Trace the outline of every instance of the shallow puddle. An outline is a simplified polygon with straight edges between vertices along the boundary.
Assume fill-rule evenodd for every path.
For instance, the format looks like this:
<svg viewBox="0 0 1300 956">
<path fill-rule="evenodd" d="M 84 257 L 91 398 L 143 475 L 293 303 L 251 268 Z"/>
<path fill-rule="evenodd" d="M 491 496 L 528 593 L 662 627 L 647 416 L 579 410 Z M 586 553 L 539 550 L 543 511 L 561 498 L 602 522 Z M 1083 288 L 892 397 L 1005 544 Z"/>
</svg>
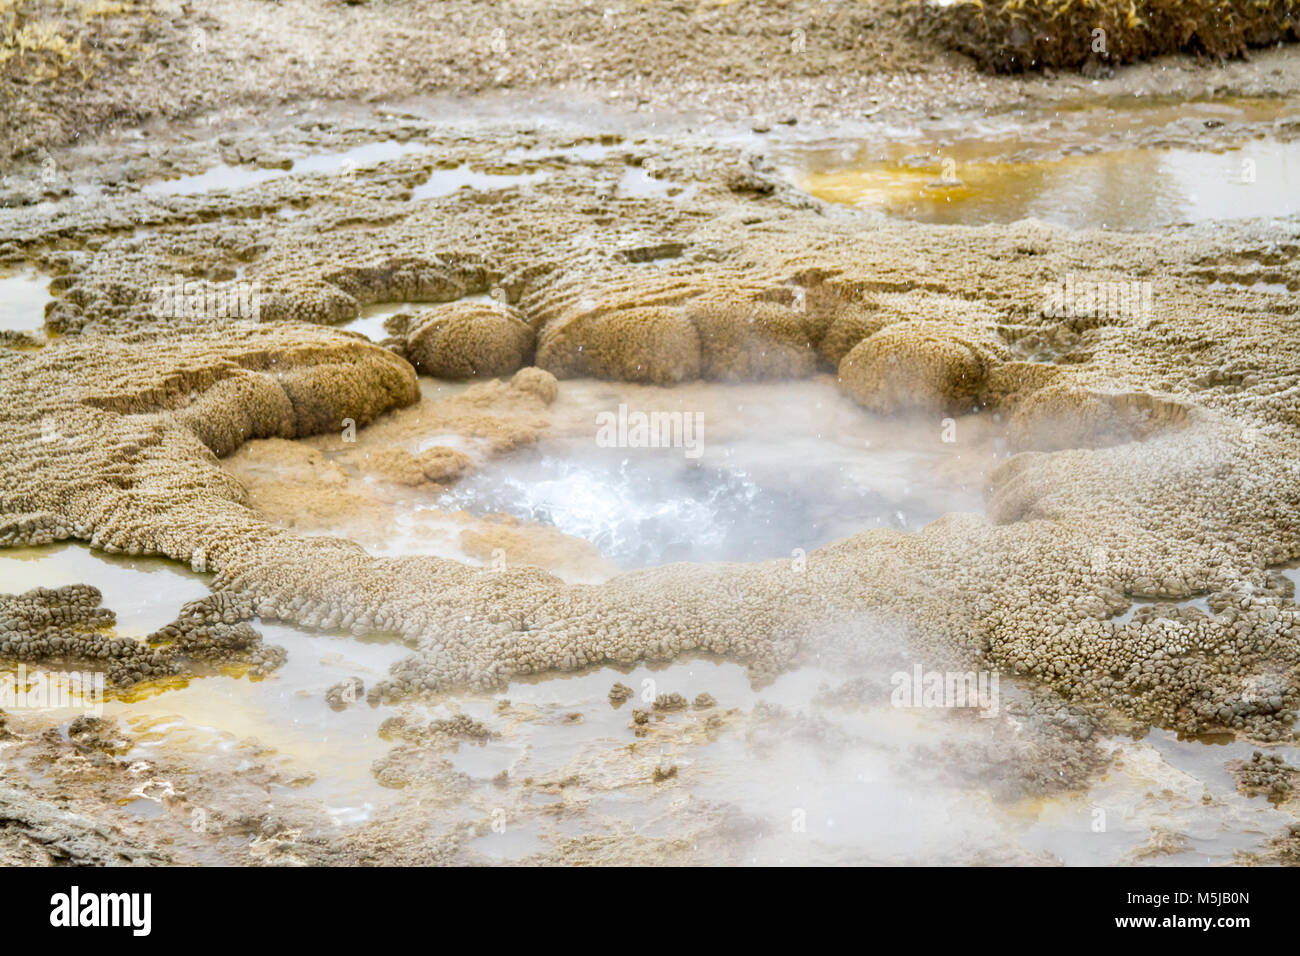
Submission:
<svg viewBox="0 0 1300 956">
<path fill-rule="evenodd" d="M 382 792 L 369 773 L 369 763 L 386 749 L 376 733 L 384 714 L 361 706 L 338 715 L 326 705 L 326 688 L 352 675 L 371 682 L 387 674 L 388 666 L 407 654 L 401 642 L 383 638 L 363 639 L 348 635 L 311 634 L 292 627 L 254 621 L 265 642 L 286 648 L 288 662 L 264 680 L 222 675 L 144 683 L 122 693 L 111 692 L 102 709 L 105 715 L 122 718 L 138 740 L 129 758 L 148 759 L 161 750 L 233 753 L 238 743 L 254 740 L 284 756 L 290 769 L 320 776 L 305 792 L 315 792 L 340 812 L 353 811 Z M 116 612 L 115 634 L 140 639 L 174 620 L 185 603 L 208 595 L 207 575 L 195 573 L 182 564 L 161 558 L 109 555 L 76 543 L 0 551 L 0 580 L 5 593 L 20 593 L 36 587 L 54 588 L 72 584 L 89 584 L 102 591 L 102 605 Z M 52 719 L 68 720 L 81 711 L 50 710 Z"/>
<path fill-rule="evenodd" d="M 1106 742 L 1116 755 L 1111 769 L 1085 793 L 1037 801 L 1024 807 L 1026 827 L 1021 837 L 1026 848 L 1039 850 L 1070 865 L 1130 864 L 1195 866 L 1232 864 L 1238 851 L 1256 852 L 1293 821 L 1290 814 L 1275 809 L 1264 796 L 1247 797 L 1239 793 L 1225 763 L 1248 758 L 1255 748 L 1241 741 L 1226 745 L 1181 739 L 1171 732 L 1154 730 L 1140 742 L 1118 737 Z M 1270 748 L 1268 753 L 1282 753 L 1288 761 L 1295 761 L 1295 750 Z"/>
<path fill-rule="evenodd" d="M 162 196 L 198 194 L 216 190 L 234 190 L 245 189 L 270 180 L 296 174 L 347 174 L 362 168 L 430 152 L 429 147 L 422 143 L 388 140 L 343 150 L 314 154 L 295 159 L 288 168 L 263 168 L 247 165 L 218 164 L 201 173 L 148 183 L 143 188 L 143 193 Z M 540 181 L 548 174 L 543 171 L 516 174 L 485 172 L 461 165 L 450 168 L 434 168 L 426 180 L 414 189 L 412 196 L 415 200 L 445 196 L 464 188 L 479 190 L 498 189 Z"/>
<path fill-rule="evenodd" d="M 447 196 L 461 189 L 484 190 L 501 189 L 536 182 L 546 178 L 546 172 L 513 174 L 481 172 L 464 165 L 448 169 L 434 169 L 426 181 L 414 189 L 411 198 L 417 200 Z"/>
<path fill-rule="evenodd" d="M 293 160 L 291 168 L 258 168 L 253 166 L 220 164 L 201 173 L 150 183 L 143 187 L 143 193 L 159 195 L 191 195 L 219 189 L 230 190 L 246 188 L 269 180 L 296 173 L 334 173 L 393 160 L 428 151 L 427 147 L 420 143 L 389 141 L 366 144 L 346 150 L 315 154 Z"/>
<path fill-rule="evenodd" d="M 554 679 L 513 683 L 500 694 L 510 702 L 503 715 L 498 698 L 458 697 L 455 705 L 503 735 L 482 745 L 462 745 L 451 761 L 490 801 L 495 780 L 532 781 L 534 804 L 564 809 L 521 820 L 516 812 L 475 848 L 494 858 L 516 859 L 537 846 L 539 833 L 556 838 L 630 832 L 649 837 L 687 837 L 700 807 L 727 807 L 732 822 L 718 844 L 698 849 L 700 862 L 715 862 L 740 845 L 746 848 L 737 862 L 759 865 L 849 863 L 925 864 L 1036 859 L 1074 864 L 1141 862 L 1193 865 L 1230 862 L 1236 850 L 1257 848 L 1291 820 L 1263 799 L 1237 795 L 1223 762 L 1249 756 L 1250 746 L 1221 747 L 1160 733 L 1140 742 L 1117 737 L 1102 744 L 1120 754 L 1111 770 L 1084 791 L 1031 801 L 991 797 L 995 772 L 953 779 L 939 756 L 946 747 L 982 746 L 996 720 L 958 719 L 941 710 L 892 707 L 887 693 L 839 702 L 824 693 L 862 674 L 803 667 L 757 690 L 735 663 L 695 660 L 626 672 L 609 668 Z M 717 705 L 665 711 L 653 707 L 657 695 L 678 694 L 688 702 L 707 692 Z M 1169 830 L 1185 836 L 1181 844 L 1145 855 L 1154 834 Z M 632 689 L 632 699 L 616 707 L 606 697 L 614 681 Z M 632 710 L 650 711 L 649 729 L 638 735 Z M 721 731 L 702 730 L 711 714 L 722 717 Z M 1002 707 L 1016 692 L 1010 682 L 1002 683 Z"/>
<path fill-rule="evenodd" d="M 617 150 L 624 148 L 621 144 L 610 144 L 594 142 L 567 146 L 552 147 L 540 146 L 514 149 L 506 153 L 506 160 L 596 162 L 600 162 Z"/>
<path fill-rule="evenodd" d="M 1300 112 L 1291 102 L 1263 100 L 1179 103 L 1127 101 L 1080 102 L 986 117 L 963 126 L 939 125 L 924 129 L 886 129 L 854 139 L 791 140 L 771 146 L 771 155 L 799 187 L 823 199 L 931 223 L 975 225 L 1012 222 L 1031 217 L 1068 227 L 1138 230 L 1209 220 L 1286 215 L 1300 210 L 1300 142 L 1269 138 L 1275 124 L 1295 121 Z M 1252 131 L 1228 142 L 1207 139 L 1209 130 L 1233 123 Z"/>
<path fill-rule="evenodd" d="M 656 177 L 644 168 L 629 168 L 622 176 L 617 186 L 617 192 L 621 197 L 656 199 L 671 198 L 681 202 L 692 197 L 696 191 L 694 186 L 686 186 L 672 180 Z"/>
<path fill-rule="evenodd" d="M 1068 227 L 1139 230 L 1207 220 L 1287 215 L 1300 210 L 1300 143 L 1255 143 L 1240 149 L 1217 152 L 1171 149 L 1113 150 L 1046 161 L 969 161 L 958 147 L 942 155 L 922 153 L 880 161 L 852 161 L 843 165 L 810 161 L 806 171 L 794 174 L 799 187 L 823 199 L 931 223 L 977 225 L 1033 218 Z M 906 148 L 899 146 L 886 150 L 895 154 Z"/>
<path fill-rule="evenodd" d="M 290 626 L 253 621 L 266 643 L 283 647 L 289 655 L 286 664 L 264 679 L 218 675 L 193 679 L 176 688 L 144 687 L 106 704 L 105 715 L 122 717 L 137 739 L 137 748 L 129 756 L 148 760 L 153 752 L 171 749 L 197 753 L 224 748 L 228 752 L 250 741 L 273 750 L 289 776 L 307 780 L 300 792 L 319 797 L 339 823 L 362 822 L 385 798 L 385 792 L 370 772 L 371 764 L 390 746 L 378 736 L 379 725 L 391 712 L 361 704 L 334 712 L 325 701 L 326 690 L 345 679 L 359 677 L 367 686 L 386 676 L 389 666 L 407 655 L 404 645 L 394 638 L 358 638 L 348 634 L 314 634 Z"/>
<path fill-rule="evenodd" d="M 117 634 L 142 638 L 176 619 L 183 604 L 207 596 L 209 575 L 194 572 L 182 564 L 164 558 L 111 555 L 77 543 L 66 543 L 30 548 L 11 548 L 0 550 L 0 589 L 5 593 L 21 593 L 37 587 L 56 588 L 74 584 L 91 584 L 103 593 L 103 604 L 117 613 Z"/>
<path fill-rule="evenodd" d="M 49 289 L 50 281 L 49 277 L 30 269 L 0 274 L 0 330 L 34 332 L 43 329 L 45 318 L 45 305 L 50 299 Z"/>
</svg>

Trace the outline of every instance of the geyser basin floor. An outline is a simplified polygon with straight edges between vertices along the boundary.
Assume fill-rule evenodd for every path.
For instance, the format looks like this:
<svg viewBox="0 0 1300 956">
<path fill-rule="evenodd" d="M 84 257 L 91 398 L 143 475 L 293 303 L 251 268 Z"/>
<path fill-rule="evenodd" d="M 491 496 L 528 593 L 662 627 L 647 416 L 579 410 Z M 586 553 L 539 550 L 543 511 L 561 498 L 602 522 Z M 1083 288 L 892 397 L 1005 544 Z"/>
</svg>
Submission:
<svg viewBox="0 0 1300 956">
<path fill-rule="evenodd" d="M 245 862 L 257 853 L 287 862 L 512 859 L 538 850 L 548 862 L 812 859 L 1011 859 L 1048 846 L 1064 860 L 1231 858 L 1231 844 L 1259 849 L 1295 818 L 1296 800 L 1277 809 L 1225 787 L 1224 759 L 1241 751 L 1178 741 L 1207 760 L 1179 777 L 1151 734 L 1136 743 L 1111 727 L 1086 739 L 1122 750 L 1114 766 L 1080 765 L 1077 713 L 1100 699 L 1122 712 L 1148 695 L 1125 681 L 1116 697 L 1044 674 L 1040 720 L 1018 718 L 1009 676 L 998 718 L 889 706 L 890 668 L 848 667 L 815 645 L 773 684 L 751 686 L 734 661 L 771 660 L 825 602 L 884 608 L 956 643 L 990 634 L 997 665 L 1156 666 L 1149 647 L 1173 628 L 1139 615 L 1118 634 L 1097 616 L 1121 611 L 1105 587 L 1181 595 L 1225 588 L 1292 665 L 1294 604 L 1251 596 L 1268 584 L 1251 562 L 1295 552 L 1293 339 L 1281 295 L 1207 286 L 1207 281 L 1293 284 L 1293 224 L 1267 221 L 1145 234 L 1071 234 L 1033 224 L 958 230 L 820 211 L 736 150 L 694 138 L 628 140 L 626 154 L 555 165 L 543 182 L 408 201 L 427 161 L 407 158 L 345 176 L 281 177 L 242 189 L 168 200 L 127 190 L 53 221 L 46 210 L 0 210 L 21 260 L 60 277 L 59 313 L 93 323 L 97 338 L 66 334 L 43 349 L 6 354 L 7 486 L 128 548 L 227 546 L 238 590 L 288 608 L 298 596 L 359 605 L 373 593 L 398 609 L 412 649 L 375 634 L 375 660 L 335 634 L 264 635 L 289 647 L 290 662 L 262 682 L 225 675 L 150 694 L 133 734 L 155 748 L 148 769 L 111 773 L 46 729 L 44 714 L 10 713 L 5 758 L 28 762 L 12 775 L 107 821 L 152 814 L 136 831 L 157 847 L 205 808 L 222 835 L 208 851 Z M 343 544 L 272 533 L 234 497 L 214 501 L 203 488 L 234 489 L 176 422 L 186 413 L 153 404 L 158 382 L 190 384 L 196 431 L 232 410 L 231 395 L 205 388 L 205 369 L 274 361 L 257 394 L 278 395 L 268 376 L 293 387 L 305 349 L 344 373 L 323 379 L 320 398 L 377 389 L 376 351 L 353 338 L 291 320 L 355 314 L 338 289 L 378 303 L 499 283 L 529 321 L 552 332 L 589 297 L 597 308 L 647 307 L 670 295 L 773 302 L 806 285 L 810 307 L 881 309 L 890 321 L 955 319 L 971 335 L 1028 334 L 1025 366 L 994 362 L 1003 384 L 1052 379 L 1064 410 L 1098 391 L 1129 412 L 1189 410 L 1192 433 L 1035 458 L 1024 475 L 1030 495 L 996 501 L 995 524 L 957 517 L 909 533 L 883 529 L 826 550 L 844 569 L 808 563 L 815 589 L 786 588 L 794 548 L 777 539 L 770 564 L 676 565 L 624 576 L 625 585 L 559 587 L 524 564 L 598 582 L 619 570 L 590 543 L 544 523 L 439 510 L 438 499 L 458 484 L 412 477 L 403 457 L 440 444 L 470 455 L 480 476 L 518 472 L 532 454 L 595 443 L 594 407 L 541 409 L 424 379 L 427 402 L 372 420 L 365 401 L 315 419 L 316 439 L 248 444 L 221 462 L 248 485 L 250 505 L 276 525 L 359 541 L 376 561 Z M 434 729 L 425 743 L 363 736 L 402 705 L 329 711 L 322 691 L 350 673 L 369 680 L 389 658 L 415 652 L 434 676 L 461 636 L 458 611 L 473 617 L 461 647 L 491 650 L 471 674 L 569 668 L 574 643 L 588 660 L 620 660 L 590 635 L 630 634 L 630 658 L 678 657 L 672 667 L 588 670 L 532 683 L 513 675 L 488 695 L 427 688 L 412 720 L 468 712 L 482 725 Z M 166 326 L 128 305 L 179 270 L 253 280 L 294 307 L 254 329 Z M 1159 277 L 1155 323 L 1114 320 L 1081 333 L 1037 322 L 1042 283 L 1078 271 L 1099 282 L 1136 275 Z M 421 128 L 452 162 L 487 171 L 540 134 L 453 142 Z M 1219 658 L 1173 664 L 1172 681 L 1236 705 L 1238 681 L 1217 676 Z M 47 413 L 121 455 L 97 457 L 42 443 L 34 421 Z M 698 189 L 690 196 L 625 196 L 622 184 L 635 163 Z M 631 715 L 649 678 L 657 694 L 709 692 L 719 705 Z M 212 735 L 258 736 L 263 748 L 183 748 L 191 721 Z M 723 407 L 705 402 L 705 446 L 736 444 Z M 426 560 L 434 552 L 489 565 L 497 547 L 507 552 L 505 575 Z M 983 470 L 957 421 L 958 486 Z M 207 144 L 176 170 L 208 169 L 220 151 Z M 615 679 L 639 695 L 615 710 L 605 697 Z M 344 413 L 368 423 L 346 444 L 335 429 Z M 166 428 L 164 444 L 141 446 L 140 426 Z M 295 202 L 298 219 L 247 215 Z M 686 630 L 703 639 L 664 650 L 659 641 Z M 895 843 L 867 816 L 877 809 L 901 834 Z M 1201 621 L 1198 637 L 1218 641 L 1230 627 Z M 723 647 L 731 662 L 691 657 L 702 646 Z M 1109 653 L 1082 645 L 1100 622 Z M 459 271 L 456 251 L 477 250 L 484 260 Z M 1002 404 L 1008 419 L 1035 407 L 1024 398 Z M 899 814 L 895 791 L 928 811 Z M 159 513 L 180 487 L 184 514 Z M 1104 578 L 1094 557 L 1100 536 L 1109 549 Z M 1231 419 L 1220 430 L 1204 425 L 1207 409 Z M 1095 808 L 1107 811 L 1105 836 L 1094 833 Z M 506 834 L 492 832 L 494 809 L 505 811 Z M 938 415 L 916 434 L 944 436 Z M 282 144 L 259 134 L 251 154 Z M 99 511 L 66 504 L 94 494 Z M 933 643 L 915 661 L 938 667 Z M 130 239 L 133 222 L 160 226 Z M 132 180 L 160 173 L 149 161 Z"/>
<path fill-rule="evenodd" d="M 314 841 L 341 842 L 385 818 L 407 820 L 407 842 L 460 831 L 460 861 L 561 860 L 572 844 L 616 838 L 620 846 L 681 844 L 669 857 L 680 862 L 757 864 L 1038 862 L 1203 864 L 1232 862 L 1235 852 L 1254 850 L 1291 818 L 1262 799 L 1238 795 L 1223 762 L 1249 757 L 1249 744 L 1212 745 L 1157 732 L 1141 742 L 1116 737 L 1103 745 L 1117 754 L 1108 774 L 1087 787 L 1045 798 L 1008 799 L 1002 770 L 987 768 L 978 781 L 949 772 L 948 748 L 983 748 L 1007 732 L 1008 711 L 1021 691 L 1003 681 L 996 716 L 890 706 L 889 674 L 804 668 L 755 689 L 736 664 L 703 660 L 513 683 L 496 695 L 456 694 L 433 706 L 329 708 L 324 691 L 347 676 L 371 682 L 404 652 L 400 644 L 258 624 L 266 640 L 287 647 L 288 663 L 265 680 L 217 676 L 137 688 L 105 702 L 104 714 L 124 729 L 130 745 L 120 754 L 136 771 L 103 778 L 66 760 L 50 765 L 10 742 L 0 760 L 63 792 L 106 800 L 105 816 L 128 833 L 175 833 L 178 851 L 198 819 L 226 838 L 226 853 L 262 856 L 284 863 L 314 851 Z M 80 545 L 0 553 L 4 580 L 23 582 L 39 567 L 48 586 L 82 581 L 100 587 L 128 623 L 167 619 L 201 578 L 174 563 L 93 554 Z M 491 737 L 413 748 L 380 731 L 383 721 L 398 714 L 415 723 L 461 715 L 480 722 Z M 66 728 L 78 711 L 16 709 L 9 712 L 11 726 L 33 734 L 43 727 Z M 264 812 L 268 799 L 283 817 L 282 831 L 246 833 L 234 818 Z M 656 710 L 654 699 L 671 693 L 688 702 L 708 693 L 715 705 Z M 607 696 L 615 681 L 632 689 L 632 699 L 614 705 Z M 879 682 L 881 694 L 860 694 L 854 679 Z M 320 814 L 306 816 L 298 803 L 317 802 Z M 204 780 L 225 781 L 219 794 L 206 791 Z M 207 848 L 207 862 L 230 859 Z"/>
</svg>

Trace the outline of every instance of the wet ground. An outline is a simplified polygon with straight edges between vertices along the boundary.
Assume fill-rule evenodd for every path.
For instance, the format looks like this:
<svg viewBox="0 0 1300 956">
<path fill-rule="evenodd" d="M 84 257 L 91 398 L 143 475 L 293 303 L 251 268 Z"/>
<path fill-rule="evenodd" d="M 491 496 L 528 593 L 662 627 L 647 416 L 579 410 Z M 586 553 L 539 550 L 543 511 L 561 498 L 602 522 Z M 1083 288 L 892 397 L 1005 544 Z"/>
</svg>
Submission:
<svg viewBox="0 0 1300 956">
<path fill-rule="evenodd" d="M 413 722 L 464 715 L 482 722 L 493 736 L 452 746 L 435 780 L 455 780 L 461 812 L 452 807 L 424 811 L 445 825 L 458 818 L 490 821 L 464 843 L 464 860 L 520 861 L 557 852 L 571 839 L 633 836 L 695 843 L 686 860 L 754 864 L 1041 862 L 1205 865 L 1234 862 L 1236 851 L 1255 851 L 1291 818 L 1264 798 L 1239 795 L 1224 763 L 1250 757 L 1249 743 L 1188 741 L 1158 730 L 1137 739 L 1110 737 L 1097 742 L 1112 760 L 1105 772 L 1082 788 L 1050 797 L 991 793 L 935 765 L 933 754 L 957 745 L 978 750 L 998 738 L 1021 691 L 1008 680 L 1000 689 L 1000 713 L 987 718 L 939 709 L 891 707 L 888 673 L 804 667 L 758 687 L 733 663 L 693 660 L 653 668 L 597 669 L 578 676 L 512 683 L 497 695 L 451 695 L 434 707 L 406 705 L 400 712 Z M 162 770 L 182 759 L 187 776 L 230 760 L 273 767 L 283 781 L 264 796 L 274 808 L 279 790 L 297 800 L 319 801 L 324 813 L 306 839 L 404 812 L 402 776 L 372 772 L 399 743 L 380 729 L 394 710 L 358 702 L 341 711 L 327 705 L 326 690 L 347 677 L 372 682 L 405 653 L 401 644 L 257 623 L 266 640 L 287 648 L 289 662 L 267 679 L 213 676 L 110 695 L 102 712 L 125 730 L 131 742 L 118 757 L 146 769 L 116 787 L 121 799 L 109 818 L 128 829 L 165 818 L 186 828 L 204 803 L 176 774 Z M 0 554 L 0 567 L 12 585 L 91 583 L 119 610 L 119 634 L 141 634 L 169 618 L 178 604 L 205 592 L 203 577 L 166 561 L 96 555 L 78 544 Z M 79 710 L 22 713 L 24 722 L 66 724 Z M 680 694 L 680 709 L 655 708 L 655 699 Z M 627 702 L 608 699 L 616 683 L 630 688 Z M 276 852 L 291 860 L 299 833 Z M 865 693 L 858 682 L 874 680 L 887 689 Z"/>
</svg>

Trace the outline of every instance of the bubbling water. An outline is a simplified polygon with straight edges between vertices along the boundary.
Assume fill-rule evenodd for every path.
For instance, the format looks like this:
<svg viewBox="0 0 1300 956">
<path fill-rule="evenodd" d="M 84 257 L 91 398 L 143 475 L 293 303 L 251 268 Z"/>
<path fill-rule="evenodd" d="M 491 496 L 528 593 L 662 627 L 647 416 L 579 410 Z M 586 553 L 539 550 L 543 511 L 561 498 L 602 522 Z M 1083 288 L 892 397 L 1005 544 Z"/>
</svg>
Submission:
<svg viewBox="0 0 1300 956">
<path fill-rule="evenodd" d="M 810 550 L 857 532 L 875 528 L 916 529 L 949 511 L 982 511 L 983 476 L 1000 448 L 989 436 L 996 424 L 976 416 L 952 424 L 947 441 L 940 419 L 873 419 L 823 382 L 798 382 L 753 386 L 696 385 L 667 389 L 566 381 L 562 389 L 565 400 L 608 412 L 613 402 L 634 408 L 673 409 L 698 416 L 704 431 L 699 447 L 602 447 L 593 425 L 583 434 L 568 433 L 491 462 L 440 497 L 439 507 L 482 515 L 500 513 L 546 525 L 595 544 L 605 557 L 626 570 L 672 562 L 751 561 L 790 556 L 796 549 Z"/>
</svg>

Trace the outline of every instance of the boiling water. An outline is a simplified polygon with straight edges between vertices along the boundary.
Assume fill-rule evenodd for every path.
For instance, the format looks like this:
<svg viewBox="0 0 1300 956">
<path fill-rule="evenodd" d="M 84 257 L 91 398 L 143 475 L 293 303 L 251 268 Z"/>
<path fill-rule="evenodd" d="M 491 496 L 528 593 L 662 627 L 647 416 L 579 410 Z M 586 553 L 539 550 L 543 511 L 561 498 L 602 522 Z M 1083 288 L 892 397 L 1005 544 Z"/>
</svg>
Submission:
<svg viewBox="0 0 1300 956">
<path fill-rule="evenodd" d="M 527 450 L 489 461 L 438 500 L 438 506 L 482 515 L 500 513 L 554 527 L 595 544 L 605 557 L 626 570 L 678 561 L 751 561 L 791 555 L 795 549 L 810 550 L 851 534 L 873 528 L 916 529 L 950 511 L 982 511 L 985 474 L 1001 455 L 1000 428 L 991 416 L 969 416 L 945 426 L 940 418 L 891 419 L 868 416 L 825 379 L 754 386 L 691 385 L 665 389 L 577 380 L 562 382 L 559 415 L 572 415 L 566 433 Z M 621 448 L 616 427 L 602 435 L 601 424 L 616 422 L 620 405 L 629 413 L 688 415 L 695 431 L 681 427 L 679 447 L 626 447 L 636 440 L 628 430 Z"/>
</svg>

